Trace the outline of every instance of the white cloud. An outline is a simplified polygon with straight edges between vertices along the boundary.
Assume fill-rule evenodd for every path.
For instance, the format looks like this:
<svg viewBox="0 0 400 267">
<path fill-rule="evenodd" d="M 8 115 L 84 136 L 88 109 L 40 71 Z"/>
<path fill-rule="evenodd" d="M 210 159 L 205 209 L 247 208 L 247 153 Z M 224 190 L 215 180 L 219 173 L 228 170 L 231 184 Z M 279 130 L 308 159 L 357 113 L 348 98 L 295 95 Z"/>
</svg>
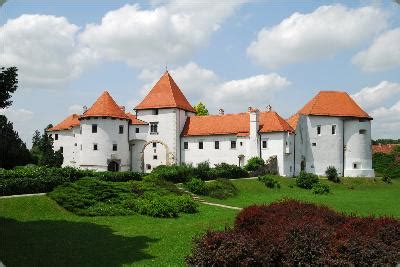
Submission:
<svg viewBox="0 0 400 267">
<path fill-rule="evenodd" d="M 68 108 L 69 114 L 82 114 L 83 112 L 83 106 L 81 105 L 76 104 L 72 105 Z"/>
<path fill-rule="evenodd" d="M 121 8 L 106 13 L 100 24 L 88 24 L 80 37 L 80 41 L 91 49 L 98 56 L 110 60 L 122 61 L 137 67 L 148 67 L 155 64 L 162 65 L 181 61 L 191 55 L 193 51 L 207 43 L 211 34 L 219 28 L 221 23 L 243 2 L 241 1 L 207 3 L 199 2 L 189 4 L 183 4 L 178 1 L 170 1 L 164 5 L 159 5 L 147 10 L 141 9 L 139 5 L 126 5 Z"/>
<path fill-rule="evenodd" d="M 355 101 L 364 108 L 370 110 L 371 108 L 375 108 L 383 104 L 383 102 L 389 99 L 392 99 L 396 97 L 400 97 L 400 84 L 387 81 L 383 81 L 376 86 L 370 87 L 366 87 L 362 89 L 358 92 L 352 95 Z"/>
<path fill-rule="evenodd" d="M 370 114 L 374 119 L 372 123 L 373 127 L 373 134 L 375 139 L 380 138 L 399 138 L 400 128 L 400 99 L 397 103 L 390 107 L 381 107 L 372 111 Z"/>
<path fill-rule="evenodd" d="M 375 39 L 373 43 L 365 50 L 360 52 L 354 56 L 352 62 L 360 66 L 362 70 L 371 72 L 384 70 L 400 66 L 400 27 L 395 29 L 391 30 L 384 33 Z"/>
<path fill-rule="evenodd" d="M 247 111 L 247 106 L 253 106 L 261 108 L 265 107 L 270 104 L 276 92 L 291 84 L 286 78 L 274 73 L 257 75 L 238 80 L 225 81 L 211 70 L 202 67 L 192 62 L 186 65 L 170 70 L 171 75 L 192 105 L 196 104 L 200 101 L 205 103 L 210 112 L 215 112 L 220 108 L 224 108 L 226 112 L 242 112 Z M 151 81 L 147 80 L 141 92 L 143 97 L 152 87 L 159 78 L 159 71 L 157 75 L 152 71 L 144 71 L 145 74 L 141 74 L 140 77 L 151 77 Z M 138 102 L 129 101 L 134 107 Z M 152 73 L 152 75 L 147 74 Z"/>
<path fill-rule="evenodd" d="M 260 31 L 256 40 L 250 44 L 247 50 L 248 55 L 260 64 L 270 68 L 274 68 L 293 63 L 314 59 L 326 58 L 333 56 L 341 50 L 351 48 L 359 45 L 373 36 L 386 27 L 386 14 L 378 8 L 370 6 L 353 9 L 340 5 L 332 5 L 330 6 L 321 6 L 312 13 L 302 14 L 297 12 L 284 20 L 278 25 L 271 28 L 265 28 Z"/>
<path fill-rule="evenodd" d="M 40 88 L 44 87 L 51 88 L 62 86 L 73 78 L 80 74 L 85 64 L 89 57 L 89 51 L 79 46 L 76 42 L 76 36 L 79 29 L 76 25 L 69 23 L 66 18 L 47 15 L 23 15 L 17 18 L 9 20 L 0 27 L 0 38 L 4 44 L 0 48 L 0 57 L 4 66 L 17 66 L 19 70 L 19 79 L 21 87 L 26 88 Z"/>
</svg>

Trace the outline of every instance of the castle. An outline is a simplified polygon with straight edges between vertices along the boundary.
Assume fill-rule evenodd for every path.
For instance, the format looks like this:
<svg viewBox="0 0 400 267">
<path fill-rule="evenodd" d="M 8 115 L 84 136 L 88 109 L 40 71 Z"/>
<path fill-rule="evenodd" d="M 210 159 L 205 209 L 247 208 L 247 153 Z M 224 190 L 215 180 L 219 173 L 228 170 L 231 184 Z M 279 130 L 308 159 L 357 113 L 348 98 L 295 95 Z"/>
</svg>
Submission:
<svg viewBox="0 0 400 267">
<path fill-rule="evenodd" d="M 243 166 L 252 157 L 260 157 L 266 160 L 273 156 L 277 157 L 279 174 L 283 176 L 295 176 L 302 170 L 324 176 L 327 166 L 335 166 L 341 176 L 373 176 L 371 146 L 371 117 L 357 105 L 346 92 L 330 91 L 321 91 L 292 117 L 286 120 L 270 108 L 263 112 L 250 106 L 246 112 L 234 114 L 227 114 L 221 109 L 218 115 L 196 116 L 195 110 L 190 104 L 169 73 L 165 72 L 148 94 L 134 109 L 134 113 L 127 113 L 124 107 L 119 106 L 106 90 L 89 109 L 85 109 L 81 115 L 73 114 L 47 131 L 54 139 L 54 149 L 62 151 L 64 158 L 63 166 L 100 170 L 119 171 L 131 170 L 149 172 L 157 166 L 186 163 L 197 164 L 204 161 L 209 161 L 211 166 L 221 162 Z"/>
</svg>

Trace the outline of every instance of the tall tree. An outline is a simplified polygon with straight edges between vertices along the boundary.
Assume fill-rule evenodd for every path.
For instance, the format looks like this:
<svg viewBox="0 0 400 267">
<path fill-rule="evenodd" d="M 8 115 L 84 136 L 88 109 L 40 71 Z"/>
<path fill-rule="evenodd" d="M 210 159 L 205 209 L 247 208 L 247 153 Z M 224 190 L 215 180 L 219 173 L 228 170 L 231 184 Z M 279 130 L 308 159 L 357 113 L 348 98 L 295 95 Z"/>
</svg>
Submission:
<svg viewBox="0 0 400 267">
<path fill-rule="evenodd" d="M 0 70 L 0 108 L 5 108 L 11 105 L 12 104 L 12 100 L 8 100 L 11 98 L 11 94 L 15 92 L 18 87 L 17 71 L 17 67 L 11 67 L 7 68 L 1 67 Z"/>
<path fill-rule="evenodd" d="M 196 111 L 196 115 L 198 116 L 202 116 L 209 115 L 209 112 L 205 105 L 201 102 L 198 103 L 198 104 L 194 106 L 194 108 Z"/>
<path fill-rule="evenodd" d="M 48 125 L 44 131 L 44 132 L 41 136 L 40 131 L 36 130 L 33 136 L 32 141 L 32 146 L 31 153 L 35 163 L 41 166 L 56 167 L 61 167 L 63 160 L 63 156 L 61 151 L 54 151 L 53 142 L 53 138 L 46 133 L 46 129 L 51 128 L 53 125 Z"/>
</svg>

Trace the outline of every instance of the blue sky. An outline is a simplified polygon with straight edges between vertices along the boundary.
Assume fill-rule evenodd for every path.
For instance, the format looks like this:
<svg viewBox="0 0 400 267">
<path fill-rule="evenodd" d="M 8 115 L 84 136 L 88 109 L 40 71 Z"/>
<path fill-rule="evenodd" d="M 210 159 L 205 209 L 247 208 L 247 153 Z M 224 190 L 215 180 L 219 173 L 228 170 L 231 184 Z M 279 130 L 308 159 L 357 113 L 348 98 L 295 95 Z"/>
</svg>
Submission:
<svg viewBox="0 0 400 267">
<path fill-rule="evenodd" d="M 16 65 L 20 70 L 20 87 L 13 97 L 13 107 L 0 111 L 12 120 L 21 137 L 30 145 L 33 130 L 43 128 L 49 123 L 56 124 L 73 112 L 80 112 L 83 105 L 90 106 L 106 88 L 120 105 L 125 105 L 127 110 L 132 110 L 163 72 L 166 66 L 191 103 L 205 102 L 212 114 L 222 107 L 226 113 L 246 111 L 249 105 L 264 109 L 269 104 L 286 119 L 299 109 L 320 90 L 345 90 L 373 117 L 373 138 L 390 137 L 400 139 L 400 5 L 393 1 L 220 1 L 185 2 L 179 1 L 84 1 L 27 1 L 7 1 L 0 9 L 0 61 L 3 66 Z"/>
</svg>

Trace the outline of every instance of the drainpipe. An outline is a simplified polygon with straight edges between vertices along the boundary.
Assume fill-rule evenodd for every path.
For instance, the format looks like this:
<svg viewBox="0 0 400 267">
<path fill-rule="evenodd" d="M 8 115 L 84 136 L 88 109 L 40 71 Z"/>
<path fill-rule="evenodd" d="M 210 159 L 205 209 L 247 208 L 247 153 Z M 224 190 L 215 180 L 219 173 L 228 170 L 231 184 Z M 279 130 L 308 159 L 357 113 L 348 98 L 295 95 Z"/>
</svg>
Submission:
<svg viewBox="0 0 400 267">
<path fill-rule="evenodd" d="M 293 145 L 294 143 L 293 154 L 294 154 L 293 157 L 293 172 L 292 177 L 296 176 L 295 175 L 296 167 L 296 132 L 294 132 L 294 140 Z"/>
<path fill-rule="evenodd" d="M 342 177 L 344 177 L 345 163 L 345 142 L 344 138 L 345 140 L 344 131 L 344 126 L 345 122 L 343 118 L 342 123 Z"/>
</svg>

